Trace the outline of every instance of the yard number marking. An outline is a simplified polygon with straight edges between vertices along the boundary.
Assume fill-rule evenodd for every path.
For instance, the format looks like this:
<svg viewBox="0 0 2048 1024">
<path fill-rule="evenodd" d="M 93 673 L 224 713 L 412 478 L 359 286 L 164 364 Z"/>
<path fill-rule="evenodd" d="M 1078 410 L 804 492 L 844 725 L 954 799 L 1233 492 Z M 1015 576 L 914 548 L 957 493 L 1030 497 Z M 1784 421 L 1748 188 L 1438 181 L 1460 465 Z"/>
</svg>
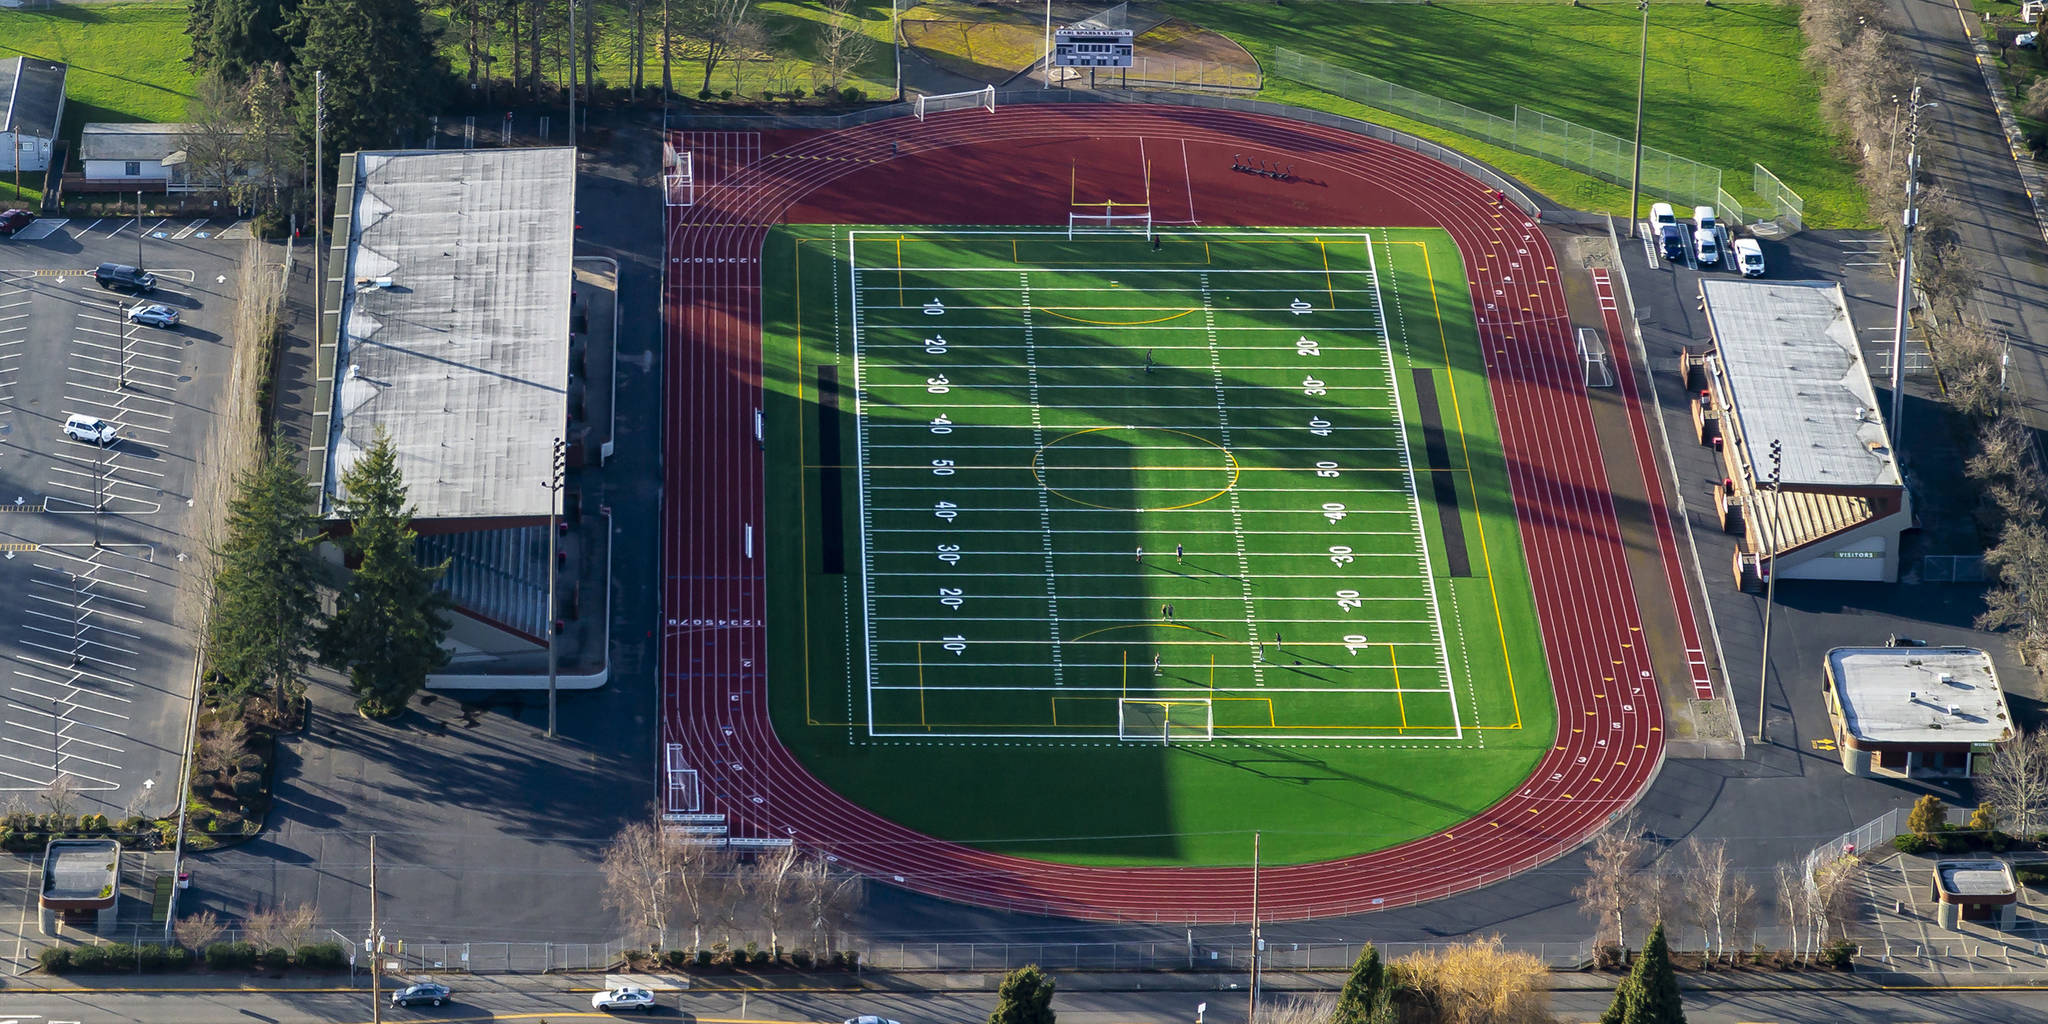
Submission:
<svg viewBox="0 0 2048 1024">
<path fill-rule="evenodd" d="M 958 514 L 958 505 L 949 501 L 940 501 L 934 504 L 935 517 L 948 522 L 954 521 Z"/>
<path fill-rule="evenodd" d="M 1309 422 L 1309 430 L 1314 436 L 1325 437 L 1330 436 L 1332 423 L 1317 416 L 1313 416 Z"/>
<path fill-rule="evenodd" d="M 925 351 L 927 355 L 944 355 L 947 351 L 947 342 L 941 334 L 933 337 L 923 339 Z"/>
<path fill-rule="evenodd" d="M 944 374 L 927 379 L 927 392 L 933 394 L 947 394 L 950 390 L 950 381 Z"/>
<path fill-rule="evenodd" d="M 1336 565 L 1341 567 L 1354 561 L 1353 549 L 1348 546 L 1338 545 L 1329 547 L 1331 561 Z"/>
<path fill-rule="evenodd" d="M 965 637 L 961 635 L 950 635 L 942 638 L 942 649 L 957 656 L 963 655 L 967 645 Z"/>
<path fill-rule="evenodd" d="M 1311 376 L 1305 377 L 1302 383 L 1304 394 L 1311 397 L 1323 396 L 1327 394 L 1327 387 L 1325 383 Z"/>
<path fill-rule="evenodd" d="M 930 421 L 931 434 L 944 435 L 952 432 L 952 422 L 947 415 L 941 414 Z"/>
<path fill-rule="evenodd" d="M 956 565 L 961 559 L 961 545 L 955 544 L 937 544 L 936 555 L 937 559 L 950 567 Z"/>
<path fill-rule="evenodd" d="M 944 314 L 945 308 L 939 299 L 934 298 L 923 306 L 923 311 L 925 315 L 932 316 L 939 316 Z"/>
<path fill-rule="evenodd" d="M 948 459 L 931 459 L 932 471 L 935 476 L 949 476 L 955 473 L 955 465 L 954 460 Z"/>
<path fill-rule="evenodd" d="M 1306 357 L 1316 357 L 1320 355 L 1318 343 L 1301 335 L 1296 342 L 1296 349 L 1299 355 Z"/>
<path fill-rule="evenodd" d="M 1362 608 L 1359 591 L 1348 589 L 1342 589 L 1335 592 L 1336 602 L 1340 610 L 1350 611 Z"/>
<path fill-rule="evenodd" d="M 965 602 L 962 588 L 938 587 L 939 603 L 957 612 Z"/>
<path fill-rule="evenodd" d="M 1312 312 L 1313 308 L 1309 303 L 1298 298 L 1289 303 L 1289 310 L 1295 315 L 1303 315 Z"/>
<path fill-rule="evenodd" d="M 1334 525 L 1345 517 L 1347 507 L 1341 503 L 1331 502 L 1322 504 L 1323 515 Z"/>
<path fill-rule="evenodd" d="M 1339 475 L 1337 462 L 1324 460 L 1316 462 L 1316 476 L 1323 478 L 1335 478 Z"/>
</svg>

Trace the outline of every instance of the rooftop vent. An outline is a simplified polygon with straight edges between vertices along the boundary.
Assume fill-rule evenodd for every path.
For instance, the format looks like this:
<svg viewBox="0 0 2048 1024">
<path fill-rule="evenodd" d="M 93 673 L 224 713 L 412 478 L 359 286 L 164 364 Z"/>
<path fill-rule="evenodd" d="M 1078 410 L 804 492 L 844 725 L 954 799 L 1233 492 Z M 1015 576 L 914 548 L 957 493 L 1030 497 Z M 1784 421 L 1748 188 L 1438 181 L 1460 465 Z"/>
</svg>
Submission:
<svg viewBox="0 0 2048 1024">
<path fill-rule="evenodd" d="M 392 288 L 395 283 L 391 277 L 380 277 L 378 278 L 360 278 L 356 279 L 356 285 L 359 290 L 380 290 Z"/>
</svg>

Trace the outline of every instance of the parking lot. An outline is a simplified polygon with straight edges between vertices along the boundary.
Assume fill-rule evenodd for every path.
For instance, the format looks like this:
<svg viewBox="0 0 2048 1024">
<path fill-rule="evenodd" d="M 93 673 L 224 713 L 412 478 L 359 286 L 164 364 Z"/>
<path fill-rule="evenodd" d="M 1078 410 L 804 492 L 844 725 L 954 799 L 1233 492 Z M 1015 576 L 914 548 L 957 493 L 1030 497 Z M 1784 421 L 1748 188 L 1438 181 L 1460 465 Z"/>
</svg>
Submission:
<svg viewBox="0 0 2048 1024">
<path fill-rule="evenodd" d="M 194 636 L 179 597 L 204 545 L 192 500 L 227 371 L 237 263 L 248 232 L 230 220 L 50 220 L 38 221 L 0 243 L 0 804 L 13 799 L 30 804 L 60 776 L 70 778 L 76 812 L 166 813 L 175 809 L 178 767 L 194 674 Z M 99 286 L 91 273 L 101 261 L 145 266 L 157 277 L 156 290 L 145 297 Z M 104 445 L 67 436 L 65 422 L 74 415 L 111 423 L 116 437 Z M 138 304 L 162 304 L 178 314 L 175 328 L 133 323 L 126 314 Z"/>
</svg>

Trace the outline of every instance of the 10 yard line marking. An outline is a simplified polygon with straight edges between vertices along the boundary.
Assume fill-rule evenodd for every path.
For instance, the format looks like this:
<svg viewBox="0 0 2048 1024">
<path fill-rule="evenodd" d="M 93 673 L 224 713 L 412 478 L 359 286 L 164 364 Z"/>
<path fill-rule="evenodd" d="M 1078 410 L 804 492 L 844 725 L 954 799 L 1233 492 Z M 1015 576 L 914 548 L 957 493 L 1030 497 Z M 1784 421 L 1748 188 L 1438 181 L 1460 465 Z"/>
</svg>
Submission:
<svg viewBox="0 0 2048 1024">
<path fill-rule="evenodd" d="M 1045 565 L 1044 578 L 1048 608 L 1048 624 L 1054 686 L 1063 686 L 1064 672 L 1062 650 L 1049 493 L 1044 487 L 1036 488 Z M 1041 450 L 1044 445 L 1032 316 L 1030 276 L 1028 272 L 1018 272 L 1028 388 L 1027 394 L 1030 409 L 1033 451 Z"/>
<path fill-rule="evenodd" d="M 1217 342 L 1214 311 L 1211 301 L 1209 273 L 1204 272 L 1199 275 L 1200 295 L 1202 300 L 1203 318 L 1213 375 L 1221 445 L 1227 452 L 1231 447 L 1230 430 L 1223 368 Z M 1248 637 L 1255 651 L 1262 652 L 1263 648 L 1257 625 L 1255 607 L 1251 591 L 1251 577 L 1244 535 L 1240 499 L 1237 489 L 1232 487 L 1228 495 L 1233 527 L 1233 536 L 1245 609 Z M 1254 686 L 1264 686 L 1262 657 L 1254 658 L 1253 666 Z"/>
</svg>

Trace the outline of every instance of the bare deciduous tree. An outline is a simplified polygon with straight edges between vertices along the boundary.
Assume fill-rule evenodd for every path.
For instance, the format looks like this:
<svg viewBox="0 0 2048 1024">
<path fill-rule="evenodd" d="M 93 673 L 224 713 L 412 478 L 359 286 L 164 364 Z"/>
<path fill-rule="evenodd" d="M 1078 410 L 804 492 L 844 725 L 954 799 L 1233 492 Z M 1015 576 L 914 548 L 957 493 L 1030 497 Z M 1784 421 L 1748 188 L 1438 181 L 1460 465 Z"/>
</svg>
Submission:
<svg viewBox="0 0 2048 1024">
<path fill-rule="evenodd" d="M 78 792 L 77 778 L 68 772 L 60 771 L 42 790 L 40 797 L 52 813 L 61 816 L 68 815 L 75 802 Z"/>
<path fill-rule="evenodd" d="M 314 908 L 308 904 L 287 905 L 279 903 L 247 915 L 243 925 L 251 943 L 260 950 L 279 948 L 295 950 L 301 945 L 315 918 Z"/>
<path fill-rule="evenodd" d="M 1726 931 L 1730 909 L 1733 875 L 1725 841 L 1706 842 L 1694 839 L 1686 842 L 1687 854 L 1682 881 L 1685 906 L 1691 918 L 1701 931 L 1703 949 L 1712 950 L 1717 956 L 1725 952 Z"/>
<path fill-rule="evenodd" d="M 825 17 L 819 26 L 816 58 L 814 66 L 819 81 L 815 84 L 836 91 L 843 88 L 846 81 L 874 50 L 875 40 L 866 33 L 849 0 L 823 0 Z"/>
<path fill-rule="evenodd" d="M 1987 758 L 1981 770 L 1976 773 L 1976 781 L 1985 802 L 1996 808 L 2014 836 L 2030 840 L 2048 826 L 2048 743 L 2037 729 L 2021 732 Z"/>
<path fill-rule="evenodd" d="M 653 933 L 655 945 L 666 948 L 667 928 L 675 910 L 676 898 L 670 870 L 674 846 L 654 819 L 631 822 L 619 831 L 605 850 L 601 862 L 605 881 L 604 906 L 619 910 L 631 930 L 642 934 Z"/>
<path fill-rule="evenodd" d="M 2008 521 L 1998 542 L 1985 552 L 1985 562 L 1996 574 L 1997 584 L 1986 596 L 1986 610 L 1975 620 L 1979 628 L 1995 629 L 2017 626 L 2019 647 L 2031 663 L 2038 665 L 2048 658 L 2048 530 L 2035 521 Z"/>
<path fill-rule="evenodd" d="M 174 934 L 179 944 L 196 952 L 218 941 L 225 931 L 225 927 L 216 914 L 209 909 L 198 913 L 180 918 L 173 927 Z"/>
<path fill-rule="evenodd" d="M 1612 824 L 1595 838 L 1586 858 L 1589 876 L 1572 894 L 1581 903 L 1581 912 L 1596 922 L 1596 942 L 1610 936 L 1612 946 L 1627 948 L 1626 923 L 1629 912 L 1636 905 L 1643 890 L 1643 880 L 1636 870 L 1636 864 L 1649 845 L 1639 837 L 1634 821 L 1631 817 Z"/>
<path fill-rule="evenodd" d="M 822 857 L 805 860 L 796 870 L 795 893 L 804 913 L 806 929 L 811 933 L 815 952 L 822 958 L 835 948 L 838 932 L 865 901 L 865 882 L 860 875 L 835 871 Z"/>
<path fill-rule="evenodd" d="M 698 41 L 703 72 L 701 90 L 709 92 L 716 66 L 734 54 L 734 41 L 745 41 L 746 34 L 741 27 L 754 21 L 753 0 L 675 0 L 681 33 Z"/>
<path fill-rule="evenodd" d="M 801 861 L 794 845 L 779 848 L 759 859 L 751 868 L 747 887 L 751 892 L 757 911 L 768 928 L 768 950 L 781 950 L 780 926 L 797 900 L 799 876 L 796 870 Z"/>
<path fill-rule="evenodd" d="M 231 771 L 245 752 L 248 733 L 246 724 L 239 718 L 214 718 L 200 728 L 195 753 L 195 766 L 201 774 L 224 773 Z"/>
<path fill-rule="evenodd" d="M 1336 1005 L 1336 998 L 1326 995 L 1272 999 L 1261 1003 L 1253 1020 L 1255 1024 L 1330 1024 Z"/>
</svg>

